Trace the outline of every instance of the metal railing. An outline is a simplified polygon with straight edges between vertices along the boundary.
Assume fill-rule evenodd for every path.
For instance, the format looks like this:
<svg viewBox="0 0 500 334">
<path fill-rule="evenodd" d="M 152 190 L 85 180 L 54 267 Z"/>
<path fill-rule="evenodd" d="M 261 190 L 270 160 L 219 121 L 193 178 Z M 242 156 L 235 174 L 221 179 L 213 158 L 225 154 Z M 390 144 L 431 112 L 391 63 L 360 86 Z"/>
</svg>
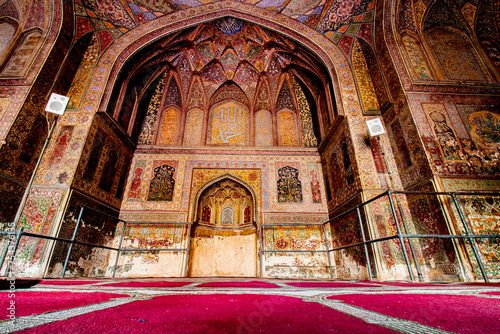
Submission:
<svg viewBox="0 0 500 334">
<path fill-rule="evenodd" d="M 260 236 L 260 240 L 259 259 L 260 257 L 259 265 L 260 277 L 264 276 L 263 275 L 262 264 L 263 266 L 263 255 L 266 253 L 326 253 L 328 258 L 330 274 L 332 278 L 332 268 L 330 254 L 328 250 L 328 240 L 326 230 L 325 223 L 272 223 L 270 224 L 262 224 L 259 226 Z M 295 227 L 300 226 L 322 226 L 323 233 L 325 241 L 326 250 L 268 250 L 264 249 L 264 227 L 274 227 L 276 226 L 291 226 Z"/>
<path fill-rule="evenodd" d="M 373 277 L 368 246 L 376 243 L 393 240 L 398 240 L 401 245 L 401 249 L 411 282 L 415 280 L 412 268 L 412 262 L 405 246 L 405 241 L 409 245 L 411 256 L 420 280 L 423 280 L 423 276 L 412 239 L 423 239 L 430 238 L 467 240 L 471 247 L 483 278 L 485 282 L 489 281 L 485 270 L 484 265 L 476 245 L 476 239 L 495 239 L 500 238 L 499 234 L 488 235 L 482 234 L 481 235 L 473 234 L 461 207 L 458 202 L 457 198 L 461 196 L 500 196 L 500 193 L 488 192 L 427 192 L 405 191 L 392 191 L 388 190 L 366 201 L 347 210 L 325 222 L 320 224 L 308 223 L 286 223 L 264 224 L 260 224 L 261 242 L 260 254 L 261 258 L 260 265 L 260 272 L 262 277 L 262 255 L 269 252 L 272 253 L 282 252 L 287 253 L 327 253 L 330 270 L 330 277 L 333 279 L 332 262 L 330 253 L 338 251 L 350 249 L 356 247 L 363 247 L 369 279 L 373 281 Z M 392 196 L 399 194 L 412 194 L 436 196 L 450 196 L 452 200 L 453 205 L 457 211 L 459 220 L 464 228 L 465 234 L 414 234 L 408 233 L 408 227 L 399 200 L 396 207 Z M 325 239 L 326 250 L 268 250 L 264 249 L 264 238 L 263 233 L 264 227 L 283 226 L 312 226 L 322 226 Z M 362 217 L 361 212 L 366 206 L 385 197 L 388 199 L 391 213 L 394 218 L 396 230 L 396 234 L 372 239 L 368 238 L 365 234 L 365 228 Z M 326 232 L 326 225 L 331 224 L 356 211 L 359 224 L 361 237 L 361 241 L 339 247 L 329 248 L 328 238 Z M 454 225 L 448 222 L 448 228 Z M 400 224 L 398 217 L 401 217 L 402 224 Z M 442 215 L 445 219 L 447 215 Z"/>
<path fill-rule="evenodd" d="M 358 247 L 363 247 L 369 279 L 373 279 L 368 246 L 377 243 L 392 240 L 398 240 L 400 245 L 411 282 L 415 280 L 412 268 L 412 261 L 418 274 L 419 279 L 423 280 L 419 262 L 412 240 L 430 238 L 464 240 L 470 245 L 483 279 L 488 283 L 488 278 L 476 243 L 477 239 L 500 239 L 500 234 L 474 234 L 473 229 L 469 224 L 458 199 L 462 196 L 500 196 L 499 192 L 426 192 L 404 191 L 386 191 L 342 213 L 323 223 L 281 223 L 263 224 L 259 225 L 260 239 L 259 255 L 260 259 L 260 276 L 263 276 L 263 255 L 267 253 L 327 253 L 331 279 L 333 277 L 331 253 Z M 18 248 L 20 239 L 24 236 L 41 239 L 64 242 L 70 245 L 67 253 L 62 275 L 64 277 L 74 244 L 116 251 L 117 254 L 113 268 L 113 277 L 115 277 L 120 254 L 124 252 L 149 252 L 153 251 L 186 252 L 186 257 L 184 263 L 184 276 L 186 276 L 189 256 L 190 240 L 192 225 L 187 222 L 127 222 L 102 212 L 89 208 L 81 207 L 77 222 L 71 239 L 54 237 L 26 232 L 21 229 L 14 231 L 0 231 L 0 235 L 14 235 L 14 244 L 10 246 L 10 237 L 0 258 L 0 269 L 3 266 L 9 247 L 14 247 L 5 271 L 5 277 L 9 274 L 10 266 L 14 259 Z M 393 195 L 411 195 L 448 196 L 451 200 L 450 204 L 456 211 L 458 215 L 457 220 L 463 227 L 464 234 L 417 234 L 408 233 L 408 227 L 400 204 L 396 196 L 397 207 L 394 202 Z M 124 236 L 127 225 L 148 224 L 181 225 L 187 226 L 187 237 L 186 248 L 122 248 Z M 264 228 L 277 226 L 317 226 L 322 229 L 325 241 L 326 250 L 294 250 L 264 249 Z M 98 213 L 114 219 L 123 224 L 118 248 L 110 247 L 75 240 L 81 222 L 84 209 Z M 395 222 L 396 234 L 372 239 L 366 236 L 364 231 L 368 226 L 364 226 L 361 211 L 368 205 L 386 196 L 390 206 L 390 210 Z M 330 248 L 326 227 L 327 224 L 331 224 L 356 211 L 362 241 L 339 247 Z M 409 245 L 412 260 L 411 262 L 405 243 Z M 448 229 L 455 225 L 447 221 Z M 451 219 L 447 215 L 443 214 L 445 220 Z M 398 222 L 401 217 L 402 223 Z"/>
<path fill-rule="evenodd" d="M 43 235 L 27 232 L 21 228 L 16 231 L 0 231 L 0 235 L 15 235 L 14 245 L 3 276 L 8 276 L 10 271 L 11 265 L 14 261 L 18 248 L 20 240 L 23 236 L 41 239 L 64 242 L 70 245 L 65 260 L 61 277 L 64 278 L 74 244 L 79 245 L 109 250 L 118 252 L 117 253 L 113 269 L 113 277 L 115 277 L 119 258 L 121 253 L 126 252 L 150 252 L 154 251 L 179 252 L 186 252 L 186 256 L 184 266 L 184 277 L 187 273 L 187 266 L 189 255 L 189 242 L 190 238 L 188 236 L 188 243 L 186 248 L 122 248 L 125 231 L 128 225 L 152 224 L 171 225 L 183 225 L 188 227 L 187 235 L 189 236 L 191 232 L 191 224 L 187 222 L 128 222 L 103 212 L 90 208 L 82 206 L 80 210 L 73 234 L 71 239 Z M 84 210 L 89 210 L 106 217 L 111 218 L 123 224 L 118 248 L 95 244 L 76 240 L 77 234 L 81 223 Z M 0 268 L 3 267 L 10 246 L 10 236 L 0 258 Z"/>
<path fill-rule="evenodd" d="M 400 242 L 405 261 L 411 281 L 415 281 L 410 260 L 404 243 L 405 239 L 409 244 L 415 266 L 420 279 L 422 280 L 423 278 L 418 259 L 411 240 L 420 238 L 424 239 L 429 238 L 467 240 L 471 247 L 485 283 L 489 281 L 485 270 L 484 265 L 476 245 L 476 239 L 496 239 L 500 238 L 500 234 L 480 234 L 482 235 L 473 234 L 461 207 L 458 202 L 457 198 L 461 196 L 500 196 L 499 192 L 429 192 L 407 191 L 391 191 L 389 190 L 361 204 L 357 205 L 326 222 L 325 225 L 333 222 L 355 211 L 357 214 L 362 236 L 362 242 L 355 243 L 348 245 L 331 249 L 329 251 L 338 251 L 355 247 L 363 246 L 367 264 L 367 269 L 371 280 L 373 279 L 367 245 L 390 240 L 398 239 Z M 407 194 L 438 196 L 450 196 L 454 207 L 457 211 L 459 220 L 466 234 L 412 234 L 408 233 L 408 228 L 400 204 L 398 204 L 399 213 L 405 230 L 403 234 L 392 195 Z M 394 218 L 395 224 L 397 231 L 395 235 L 379 238 L 366 240 L 364 233 L 360 209 L 373 202 L 387 196 L 390 204 L 391 213 Z M 448 228 L 454 225 L 448 222 Z M 446 219 L 446 215 L 442 215 Z"/>
</svg>

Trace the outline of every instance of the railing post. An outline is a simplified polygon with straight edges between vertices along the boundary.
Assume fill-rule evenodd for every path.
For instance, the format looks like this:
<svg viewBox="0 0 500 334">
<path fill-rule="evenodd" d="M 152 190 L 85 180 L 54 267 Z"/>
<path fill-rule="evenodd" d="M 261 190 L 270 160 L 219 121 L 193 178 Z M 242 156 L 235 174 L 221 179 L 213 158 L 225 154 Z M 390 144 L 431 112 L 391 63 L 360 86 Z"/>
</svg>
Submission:
<svg viewBox="0 0 500 334">
<path fill-rule="evenodd" d="M 476 247 L 474 239 L 469 237 L 468 239 L 470 243 L 474 253 L 476 259 L 480 268 L 481 273 L 485 282 L 488 283 L 489 281 L 482 262 L 479 254 Z M 451 196 L 457 209 L 460 219 L 465 229 L 467 236 L 471 236 L 471 233 L 469 229 L 465 220 L 465 218 L 462 211 L 456 198 L 456 194 L 451 192 Z"/>
<path fill-rule="evenodd" d="M 120 240 L 119 245 L 117 252 L 116 258 L 113 270 L 113 278 L 114 278 L 116 274 L 116 270 L 118 262 L 119 256 L 120 256 L 121 248 L 123 240 L 124 234 L 126 227 L 127 222 L 123 221 L 123 229 L 122 231 Z"/>
<path fill-rule="evenodd" d="M 420 281 L 424 281 L 424 278 L 420 268 L 420 266 L 418 262 L 418 258 L 415 251 L 413 243 L 411 238 L 407 238 L 415 265 L 417 270 L 418 276 Z M 404 217 L 404 212 L 402 207 L 400 203 L 398 203 L 398 208 L 401 215 L 403 226 L 405 230 L 405 234 L 409 234 L 408 229 L 405 218 Z"/>
<path fill-rule="evenodd" d="M 2 268 L 5 261 L 5 258 L 7 254 L 10 243 L 10 239 L 9 235 L 11 234 L 5 234 L 7 240 L 6 241 L 5 246 L 2 252 L 2 254 L 0 260 L 0 269 Z"/>
<path fill-rule="evenodd" d="M 392 198 L 392 191 L 388 191 L 388 196 L 392 213 L 394 217 L 396 227 L 397 231 L 397 236 L 400 242 L 409 274 L 411 282 L 412 281 L 414 281 L 414 277 L 411 266 L 406 249 L 403 238 L 401 235 L 401 231 L 399 225 L 399 223 Z"/>
<path fill-rule="evenodd" d="M 329 244 L 327 235 L 326 230 L 326 226 L 325 228 L 326 223 L 322 225 L 323 227 L 323 232 L 325 237 L 325 241 L 326 249 L 328 260 L 330 272 L 330 278 L 333 278 L 333 275 L 331 258 L 329 250 Z"/>
<path fill-rule="evenodd" d="M 367 245 L 362 222 L 359 206 L 356 209 L 362 237 L 364 250 L 367 263 L 367 268 L 369 275 L 369 280 L 372 281 L 373 279 L 368 251 Z"/>
<path fill-rule="evenodd" d="M 258 276 L 262 278 L 263 270 L 262 265 L 263 267 L 263 255 L 264 235 L 263 237 L 264 229 L 264 225 L 262 222 L 260 226 L 259 225 L 260 233 L 260 240 L 261 238 L 259 253 L 259 273 L 261 274 Z"/>
<path fill-rule="evenodd" d="M 76 224 L 75 229 L 73 234 L 71 243 L 70 243 L 67 255 L 63 269 L 62 274 L 62 278 L 64 278 L 67 267 L 72 249 L 75 241 L 77 232 L 79 228 L 79 224 L 80 224 L 84 209 L 84 207 L 82 206 L 80 211 L 78 219 Z"/>
<path fill-rule="evenodd" d="M 16 231 L 16 240 L 14 246 L 14 248 L 9 260 L 8 260 L 6 269 L 5 274 L 4 276 L 8 277 L 9 275 L 11 263 L 13 263 L 15 258 L 15 254 L 16 254 L 20 239 L 23 233 L 23 228 L 20 228 L 20 229 Z"/>
<path fill-rule="evenodd" d="M 191 222 L 188 226 L 188 231 L 187 236 L 188 240 L 187 241 L 186 255 L 184 270 L 184 277 L 187 277 L 187 273 L 189 256 L 190 245 L 191 237 L 191 232 L 192 226 Z"/>
</svg>

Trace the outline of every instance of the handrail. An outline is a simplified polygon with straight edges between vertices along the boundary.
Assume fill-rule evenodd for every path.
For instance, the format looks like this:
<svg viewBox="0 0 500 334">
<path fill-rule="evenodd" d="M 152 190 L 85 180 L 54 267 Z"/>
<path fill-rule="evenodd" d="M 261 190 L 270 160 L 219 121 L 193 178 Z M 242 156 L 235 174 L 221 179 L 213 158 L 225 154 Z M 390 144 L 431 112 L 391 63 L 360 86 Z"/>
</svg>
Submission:
<svg viewBox="0 0 500 334">
<path fill-rule="evenodd" d="M 409 243 L 413 253 L 411 240 L 421 238 L 468 240 L 484 280 L 488 283 L 488 278 L 480 255 L 475 243 L 477 239 L 495 239 L 500 238 L 500 234 L 485 234 L 477 235 L 473 234 L 467 222 L 467 218 L 458 202 L 457 198 L 461 196 L 500 196 L 500 192 L 496 191 L 486 192 L 430 192 L 408 191 L 392 191 L 388 190 L 339 214 L 323 223 L 263 223 L 259 225 L 260 239 L 259 255 L 260 259 L 260 275 L 262 276 L 263 255 L 267 253 L 327 253 L 330 275 L 333 279 L 331 252 L 363 246 L 370 280 L 373 278 L 370 263 L 370 256 L 367 246 L 380 242 L 399 239 L 404 256 L 410 278 L 413 282 L 414 279 L 410 260 L 406 251 L 405 242 Z M 14 231 L 0 231 L 0 236 L 15 235 L 14 248 L 5 272 L 6 277 L 10 271 L 10 265 L 14 260 L 20 239 L 24 236 L 41 239 L 64 242 L 70 245 L 63 268 L 62 277 L 64 277 L 74 244 L 116 251 L 117 255 L 113 269 L 113 277 L 115 277 L 120 253 L 125 252 L 144 252 L 153 251 L 186 252 L 186 257 L 184 265 L 184 275 L 187 275 L 187 265 L 189 256 L 190 238 L 192 224 L 188 222 L 128 222 L 101 211 L 82 206 L 71 239 L 55 237 L 28 232 L 21 229 Z M 400 207 L 393 204 L 392 194 L 410 194 L 441 196 L 450 196 L 453 204 L 457 211 L 459 220 L 463 225 L 465 234 L 426 234 L 410 233 L 401 231 L 398 217 L 404 217 Z M 188 230 L 187 248 L 128 248 L 122 247 L 127 225 L 155 224 L 187 226 Z M 266 228 L 274 229 L 279 226 L 315 226 L 322 227 L 326 250 L 280 250 L 264 249 L 264 233 Z M 84 210 L 89 210 L 113 219 L 123 224 L 118 248 L 105 246 L 76 240 L 77 234 Z M 394 217 L 397 231 L 394 235 L 371 239 L 365 235 L 363 221 L 360 213 L 360 209 L 377 200 L 385 197 L 387 195 L 391 208 L 391 212 Z M 356 211 L 360 227 L 362 241 L 339 247 L 330 248 L 326 226 Z M 419 273 L 419 278 L 424 279 L 420 274 L 417 257 L 413 254 L 413 261 Z M 4 249 L 0 262 L 0 268 L 3 266 L 7 253 Z M 6 250 L 10 248 L 11 237 L 6 245 Z M 181 244 L 185 241 L 181 238 Z"/>
<path fill-rule="evenodd" d="M 407 239 L 424 238 L 453 239 L 468 239 L 471 246 L 482 276 L 485 282 L 489 282 L 484 266 L 476 246 L 474 240 L 479 239 L 493 239 L 500 238 L 500 234 L 486 235 L 473 235 L 470 231 L 461 208 L 456 198 L 458 196 L 500 196 L 500 192 L 487 192 L 483 191 L 479 192 L 429 192 L 407 191 L 392 191 L 388 190 L 363 203 L 359 204 L 324 223 L 326 224 L 331 223 L 350 213 L 363 207 L 377 199 L 388 196 L 391 208 L 395 221 L 397 233 L 391 236 L 363 241 L 332 249 L 328 251 L 337 251 L 354 247 L 364 246 L 368 269 L 369 267 L 369 258 L 366 245 L 398 238 L 400 240 L 402 249 L 410 278 L 413 281 L 414 280 L 410 262 L 404 244 L 405 238 L 409 243 L 412 248 L 412 242 Z M 401 233 L 399 225 L 398 218 L 392 198 L 392 194 L 446 195 L 451 197 L 459 215 L 460 220 L 464 227 L 466 234 L 444 234 L 415 234 Z M 361 225 L 361 230 L 363 233 L 363 227 L 360 215 L 358 214 L 358 219 Z M 419 270 L 418 261 L 415 257 L 414 262 L 418 272 Z M 371 280 L 371 271 L 369 273 Z M 402 212 L 399 213 L 403 217 Z"/>
<path fill-rule="evenodd" d="M 73 234 L 72 239 L 48 236 L 24 231 L 21 229 L 17 231 L 0 231 L 0 235 L 16 235 L 15 242 L 15 246 L 10 257 L 4 276 L 8 276 L 10 272 L 10 264 L 14 262 L 20 238 L 24 236 L 48 240 L 65 242 L 70 245 L 67 254 L 62 273 L 61 278 L 64 278 L 66 270 L 74 244 L 110 250 L 117 251 L 117 255 L 113 269 L 113 277 L 115 277 L 118 260 L 121 252 L 130 252 L 135 251 L 139 252 L 156 251 L 186 252 L 186 260 L 189 255 L 189 247 L 185 248 L 142 248 L 138 249 L 134 248 L 122 248 L 124 233 L 128 225 L 149 224 L 174 225 L 179 225 L 183 226 L 188 225 L 188 235 L 190 234 L 191 226 L 190 222 L 128 222 L 98 210 L 83 206 L 82 205 L 78 217 Z M 77 235 L 78 230 L 83 214 L 84 210 L 89 210 L 116 220 L 124 225 L 122 231 L 118 248 L 94 244 L 75 240 Z M 7 252 L 3 252 L 5 253 L 0 260 L 0 269 L 3 266 Z M 185 274 L 187 271 L 187 259 L 184 270 Z M 6 248 L 8 249 L 10 243 L 7 243 Z"/>
</svg>

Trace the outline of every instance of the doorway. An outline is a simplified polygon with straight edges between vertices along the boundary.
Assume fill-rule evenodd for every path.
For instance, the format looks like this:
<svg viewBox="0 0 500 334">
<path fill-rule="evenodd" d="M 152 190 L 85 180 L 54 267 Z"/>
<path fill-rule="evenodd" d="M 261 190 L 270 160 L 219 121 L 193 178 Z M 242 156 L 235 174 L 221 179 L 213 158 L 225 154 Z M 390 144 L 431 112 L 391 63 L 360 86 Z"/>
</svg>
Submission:
<svg viewBox="0 0 500 334">
<path fill-rule="evenodd" d="M 255 277 L 257 273 L 257 237 L 255 219 L 255 199 L 249 189 L 242 184 L 229 178 L 225 178 L 210 185 L 203 190 L 197 200 L 191 237 L 189 268 L 189 276 L 194 277 L 225 276 L 232 276 Z"/>
</svg>

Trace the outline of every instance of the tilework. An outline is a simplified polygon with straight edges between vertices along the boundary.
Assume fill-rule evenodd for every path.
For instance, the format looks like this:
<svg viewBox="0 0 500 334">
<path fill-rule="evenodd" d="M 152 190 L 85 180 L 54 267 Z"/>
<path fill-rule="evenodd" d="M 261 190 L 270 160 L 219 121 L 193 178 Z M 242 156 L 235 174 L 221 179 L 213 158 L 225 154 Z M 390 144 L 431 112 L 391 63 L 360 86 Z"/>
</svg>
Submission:
<svg viewBox="0 0 500 334">
<path fill-rule="evenodd" d="M 84 54 L 82 61 L 79 66 L 67 95 L 70 99 L 68 104 L 67 109 L 77 109 L 89 78 L 92 71 L 93 70 L 99 54 L 99 48 L 97 36 L 98 35 L 94 34 L 88 47 Z"/>
<path fill-rule="evenodd" d="M 158 114 L 160 106 L 165 81 L 167 73 L 161 78 L 149 103 L 145 118 L 143 122 L 141 130 L 138 141 L 139 144 L 152 144 L 155 134 L 156 126 L 156 122 L 158 118 Z"/>
<path fill-rule="evenodd" d="M 271 277 L 305 277 L 309 278 L 322 277 L 328 277 L 328 260 L 325 254 L 315 255 L 305 257 L 295 255 L 298 253 L 288 253 L 284 252 L 274 253 L 272 252 L 263 254 L 264 268 L 264 275 Z M 263 227 L 263 238 L 264 242 L 263 249 L 284 251 L 289 250 L 326 250 L 326 245 L 322 227 L 302 225 L 300 226 L 285 226 Z"/>
<path fill-rule="evenodd" d="M 498 160 L 491 152 L 498 144 L 493 140 L 482 134 L 480 140 L 474 129 L 474 117 L 481 115 L 491 114 L 491 119 L 498 114 L 498 107 L 495 103 L 495 97 L 471 97 L 436 95 L 424 96 L 420 95 L 410 95 L 410 103 L 417 127 L 425 147 L 425 152 L 435 173 L 440 176 L 449 175 L 485 175 L 493 176 L 499 174 Z M 480 118 L 475 121 L 482 124 Z M 436 121 L 431 118 L 432 112 L 434 116 Z M 446 139 L 451 142 L 442 141 Z M 438 137 L 442 138 L 441 143 Z"/>
<path fill-rule="evenodd" d="M 423 17 L 427 9 L 427 8 L 423 0 L 417 0 L 419 1 L 414 1 L 414 12 L 416 24 L 417 29 L 421 29 L 422 25 Z"/>
<path fill-rule="evenodd" d="M 434 78 L 430 71 L 426 60 L 422 53 L 419 43 L 415 39 L 408 35 L 403 35 L 401 38 L 404 46 L 408 54 L 411 65 L 412 65 L 413 71 L 418 79 L 425 80 L 430 80 L 434 79 Z"/>
<path fill-rule="evenodd" d="M 292 75 L 293 86 L 296 96 L 300 119 L 303 145 L 305 147 L 317 147 L 318 141 L 314 132 L 312 116 L 311 112 L 311 108 L 303 90 L 302 89 L 299 84 L 296 77 Z"/>
<path fill-rule="evenodd" d="M 185 213 L 189 210 L 191 218 L 197 191 L 209 181 L 227 174 L 243 181 L 253 188 L 260 211 L 265 212 L 325 212 L 325 203 L 313 203 L 310 184 L 311 179 L 308 175 L 307 162 L 314 161 L 319 162 L 317 157 L 304 157 L 254 156 L 247 157 L 243 156 L 199 156 L 156 154 L 136 154 L 134 160 L 127 184 L 121 211 L 129 213 L 133 210 L 143 212 L 154 210 Z M 152 178 L 153 160 L 161 160 L 178 161 L 178 167 L 175 176 L 175 188 L 172 202 L 155 202 L 147 201 L 147 191 L 148 183 Z M 279 160 L 290 160 L 289 164 L 293 164 L 300 168 L 303 185 L 304 197 L 302 203 L 278 203 L 276 183 L 278 166 L 276 165 Z M 324 189 L 322 184 L 320 190 L 322 198 L 324 198 Z M 137 173 L 137 168 L 141 168 L 144 172 Z M 318 176 L 319 181 L 323 176 L 321 171 Z"/>
<path fill-rule="evenodd" d="M 357 39 L 354 44 L 352 55 L 352 60 L 354 71 L 358 84 L 359 89 L 362 99 L 365 111 L 367 112 L 380 110 L 380 106 L 374 88 L 372 79 L 368 70 L 367 63 L 360 45 Z"/>
<path fill-rule="evenodd" d="M 269 127 L 269 124 L 272 124 L 272 116 L 270 112 L 266 110 L 259 110 L 255 115 L 255 146 L 265 147 L 266 146 L 273 146 L 273 132 L 271 127 Z"/>
<path fill-rule="evenodd" d="M 187 115 L 185 128 L 183 146 L 201 146 L 201 138 L 203 125 L 202 120 L 203 122 L 203 110 L 196 108 L 190 110 Z"/>
<path fill-rule="evenodd" d="M 201 81 L 200 81 L 199 77 L 195 77 L 193 80 L 191 87 L 190 95 L 188 99 L 188 108 L 196 107 L 203 108 L 205 104 L 205 98 L 203 90 Z"/>
<path fill-rule="evenodd" d="M 180 120 L 180 114 L 178 110 L 174 108 L 170 108 L 162 112 L 162 117 L 158 134 L 157 145 L 161 145 L 170 146 L 175 145 L 178 133 L 178 129 Z"/>
<path fill-rule="evenodd" d="M 203 7 L 203 6 L 200 6 L 200 8 L 197 7 L 197 10 L 195 12 L 197 12 L 199 9 L 205 9 L 205 8 L 201 8 L 201 7 Z M 237 15 L 237 13 L 235 13 Z M 114 43 L 113 45 L 115 45 Z M 341 88 L 344 89 L 344 88 Z M 175 17 L 177 17 L 175 16 Z M 332 50 L 333 51 L 333 50 Z M 343 87 L 343 86 L 342 87 Z"/>
<path fill-rule="evenodd" d="M 372 24 L 374 1 L 367 0 L 359 1 L 350 1 L 340 4 L 331 1 L 319 0 L 298 1 L 294 0 L 289 1 L 279 0 L 246 0 L 246 4 L 257 9 L 279 12 L 293 20 L 300 22 L 322 33 L 326 33 L 328 37 L 334 36 L 335 32 L 343 34 L 346 30 L 353 34 L 362 29 L 361 35 L 370 36 L 370 26 L 367 31 L 363 31 L 364 26 Z M 179 10 L 199 7 L 205 4 L 213 4 L 213 1 L 180 0 L 158 4 L 140 0 L 126 2 L 115 0 L 110 2 L 105 12 L 97 1 L 85 0 L 81 3 L 77 2 L 75 10 L 79 23 L 77 37 L 94 30 L 109 33 L 115 40 L 125 32 L 143 24 L 147 23 L 156 18 Z M 242 27 L 240 22 L 234 20 L 218 27 L 223 33 L 230 36 L 240 31 Z"/>
<path fill-rule="evenodd" d="M 299 179 L 299 170 L 287 165 L 278 169 L 277 194 L 278 192 L 278 202 L 285 202 L 298 203 L 302 202 L 302 185 Z"/>
<path fill-rule="evenodd" d="M 443 28 L 434 28 L 425 35 L 436 54 L 437 59 L 444 70 L 448 79 L 453 80 L 487 81 L 487 78 L 477 59 L 472 50 L 472 46 L 462 35 Z"/>
<path fill-rule="evenodd" d="M 310 178 L 310 182 L 311 192 L 313 203 L 322 203 L 321 186 L 321 184 L 318 178 L 319 174 L 320 165 L 317 163 L 308 163 L 308 170 Z"/>
<path fill-rule="evenodd" d="M 18 228 L 22 227 L 27 232 L 35 233 L 45 235 L 51 235 L 54 231 L 54 227 L 53 221 L 60 209 L 60 202 L 65 194 L 65 190 L 47 190 L 34 187 L 30 192 L 29 197 L 24 207 L 18 224 Z M 43 256 L 46 249 L 51 244 L 47 240 L 30 238 L 22 238 L 19 244 L 19 250 L 16 255 L 18 259 L 26 261 L 24 265 L 28 267 L 31 265 L 37 265 L 43 260 Z"/>
<path fill-rule="evenodd" d="M 297 129 L 296 119 L 295 114 L 291 111 L 283 110 L 277 114 L 279 146 L 298 146 Z"/>
<path fill-rule="evenodd" d="M 148 194 L 147 201 L 172 201 L 174 189 L 175 189 L 175 173 L 177 165 L 177 161 L 161 161 L 155 160 L 153 163 L 153 169 L 154 173 L 153 177 L 149 183 L 149 189 Z"/>
<path fill-rule="evenodd" d="M 499 226 L 498 212 L 500 212 L 500 198 L 497 196 L 483 195 L 485 196 L 467 196 L 463 195 L 459 197 L 459 201 L 472 234 L 487 235 L 498 234 Z M 500 256 L 500 248 L 496 239 L 487 239 L 476 242 L 476 246 L 479 250 L 480 256 L 487 274 L 489 278 L 500 278 L 500 266 L 499 262 Z M 470 244 L 466 243 L 467 252 L 473 267 L 474 274 L 477 279 L 481 279 L 481 273 Z M 465 233 L 463 226 L 458 223 L 461 233 Z"/>
</svg>

